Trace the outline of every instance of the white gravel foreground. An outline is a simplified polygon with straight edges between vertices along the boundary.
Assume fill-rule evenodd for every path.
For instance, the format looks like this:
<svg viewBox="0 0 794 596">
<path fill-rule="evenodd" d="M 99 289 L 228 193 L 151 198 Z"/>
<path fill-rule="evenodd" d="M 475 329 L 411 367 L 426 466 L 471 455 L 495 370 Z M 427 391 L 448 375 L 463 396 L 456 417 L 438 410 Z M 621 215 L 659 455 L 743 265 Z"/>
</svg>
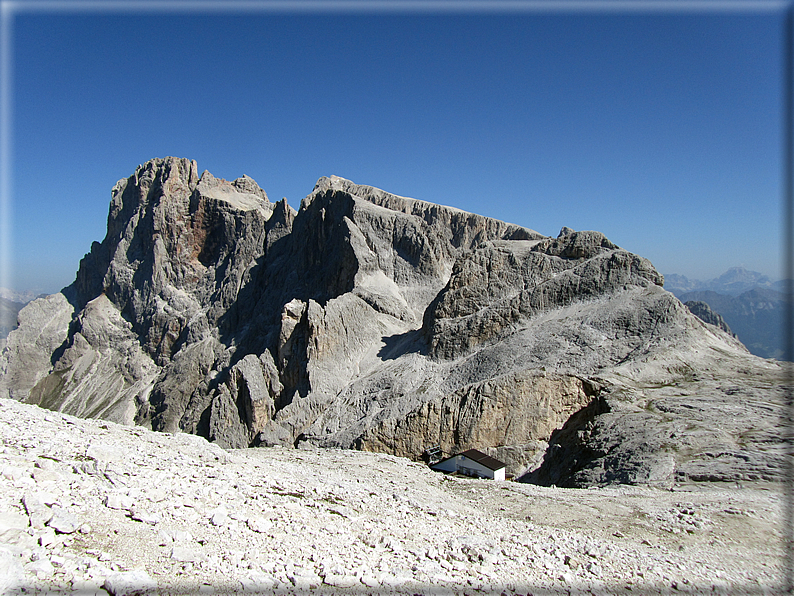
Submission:
<svg viewBox="0 0 794 596">
<path fill-rule="evenodd" d="M 274 448 L 226 451 L 195 436 L 160 434 L 98 420 L 84 420 L 7 400 L 0 400 L 0 593 L 12 594 L 65 592 L 87 594 L 177 594 L 253 592 L 272 594 L 779 594 L 782 586 L 782 487 L 768 484 L 677 486 L 673 491 L 639 486 L 581 490 L 446 477 L 405 459 L 372 453 Z"/>
</svg>

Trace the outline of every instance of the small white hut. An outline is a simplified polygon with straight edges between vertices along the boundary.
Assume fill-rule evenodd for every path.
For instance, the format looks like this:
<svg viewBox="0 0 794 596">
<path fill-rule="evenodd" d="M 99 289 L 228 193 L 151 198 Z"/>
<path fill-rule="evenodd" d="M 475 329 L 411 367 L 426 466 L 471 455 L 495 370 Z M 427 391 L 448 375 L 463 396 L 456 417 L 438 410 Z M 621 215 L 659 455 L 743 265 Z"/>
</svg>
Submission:
<svg viewBox="0 0 794 596">
<path fill-rule="evenodd" d="M 430 466 L 434 470 L 450 473 L 456 472 L 463 475 L 481 478 L 487 478 L 497 480 L 505 480 L 505 474 L 506 464 L 475 449 L 469 449 L 469 450 L 442 460 Z"/>
</svg>

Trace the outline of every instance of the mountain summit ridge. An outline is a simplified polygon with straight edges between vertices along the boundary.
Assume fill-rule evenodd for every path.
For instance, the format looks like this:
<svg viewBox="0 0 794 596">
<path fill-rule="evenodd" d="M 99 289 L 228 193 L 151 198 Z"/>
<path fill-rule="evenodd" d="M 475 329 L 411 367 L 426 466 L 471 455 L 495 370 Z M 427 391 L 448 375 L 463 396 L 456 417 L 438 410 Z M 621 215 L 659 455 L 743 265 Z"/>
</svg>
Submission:
<svg viewBox="0 0 794 596">
<path fill-rule="evenodd" d="M 380 190 L 334 176 L 320 179 L 296 212 L 283 200 L 276 203 L 247 175 L 230 182 L 199 172 L 195 161 L 170 157 L 149 161 L 113 187 L 106 237 L 81 261 L 75 282 L 60 293 L 33 302 L 20 312 L 20 322 L 0 356 L 0 395 L 85 417 L 100 417 L 163 431 L 196 433 L 225 447 L 309 444 L 380 451 L 418 459 L 427 447 L 438 444 L 446 454 L 474 447 L 508 463 L 510 473 L 557 485 L 605 484 L 612 482 L 671 482 L 678 477 L 755 477 L 776 478 L 783 472 L 779 455 L 727 438 L 751 428 L 760 445 L 775 434 L 776 419 L 756 402 L 778 404 L 779 365 L 753 357 L 736 339 L 695 317 L 663 287 L 664 279 L 648 260 L 619 248 L 599 232 L 564 229 L 556 239 L 516 225 Z M 738 420 L 721 420 L 725 407 L 744 409 Z M 682 410 L 679 401 L 696 399 L 698 408 Z M 756 397 L 735 405 L 736 392 Z"/>
</svg>

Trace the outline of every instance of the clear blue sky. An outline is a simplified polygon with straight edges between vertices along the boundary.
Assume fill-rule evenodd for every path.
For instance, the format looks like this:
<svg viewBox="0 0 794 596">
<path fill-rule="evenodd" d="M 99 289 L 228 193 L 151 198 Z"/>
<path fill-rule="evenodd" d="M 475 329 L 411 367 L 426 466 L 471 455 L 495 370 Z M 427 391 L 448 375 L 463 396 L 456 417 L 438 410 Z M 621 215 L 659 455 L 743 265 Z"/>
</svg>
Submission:
<svg viewBox="0 0 794 596">
<path fill-rule="evenodd" d="M 782 241 L 782 9 L 728 10 L 654 10 L 536 11 L 443 10 L 418 12 L 333 9 L 317 11 L 171 12 L 30 10 L 34 2 L 21 2 L 12 16 L 11 222 L 12 288 L 53 292 L 70 283 L 92 241 L 104 238 L 111 186 L 150 158 L 173 155 L 197 160 L 199 169 L 230 180 L 247 173 L 275 200 L 285 197 L 296 208 L 320 176 L 334 174 L 398 194 L 448 205 L 523 225 L 555 237 L 562 226 L 603 231 L 616 244 L 650 259 L 660 271 L 708 280 L 739 264 L 779 279 Z"/>
</svg>

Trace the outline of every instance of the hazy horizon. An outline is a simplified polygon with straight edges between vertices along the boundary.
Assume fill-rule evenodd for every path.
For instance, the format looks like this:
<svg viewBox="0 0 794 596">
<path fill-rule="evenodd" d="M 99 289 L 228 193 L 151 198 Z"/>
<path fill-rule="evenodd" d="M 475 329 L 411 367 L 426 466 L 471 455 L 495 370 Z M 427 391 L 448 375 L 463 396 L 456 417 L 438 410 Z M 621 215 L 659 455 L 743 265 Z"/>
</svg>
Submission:
<svg viewBox="0 0 794 596">
<path fill-rule="evenodd" d="M 707 281 L 738 265 L 779 280 L 782 276 L 782 31 L 784 2 L 657 3 L 653 11 L 636 2 L 593 4 L 589 10 L 566 9 L 564 2 L 499 4 L 432 3 L 430 10 L 332 2 L 301 10 L 298 3 L 250 3 L 245 11 L 172 2 L 169 9 L 144 11 L 123 0 L 74 10 L 57 3 L 18 2 L 4 13 L 4 81 L 12 83 L 3 113 L 8 116 L 3 200 L 5 261 L 0 264 L 0 286 L 51 293 L 71 283 L 83 255 L 104 236 L 111 187 L 150 158 L 172 155 L 197 160 L 199 169 L 230 180 L 246 174 L 254 178 L 274 202 L 284 197 L 296 209 L 320 176 L 337 175 L 399 195 L 451 206 L 531 228 L 552 237 L 563 227 L 598 230 L 619 246 L 649 259 L 659 271 Z"/>
</svg>

